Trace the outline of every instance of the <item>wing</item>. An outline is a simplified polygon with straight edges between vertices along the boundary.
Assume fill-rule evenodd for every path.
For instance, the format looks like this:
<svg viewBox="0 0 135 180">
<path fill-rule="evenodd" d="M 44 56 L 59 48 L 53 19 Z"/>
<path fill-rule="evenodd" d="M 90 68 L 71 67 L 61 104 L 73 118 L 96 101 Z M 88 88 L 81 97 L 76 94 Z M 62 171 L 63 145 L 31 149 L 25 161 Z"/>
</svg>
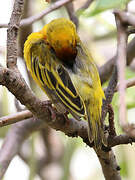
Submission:
<svg viewBox="0 0 135 180">
<path fill-rule="evenodd" d="M 31 58 L 31 69 L 33 76 L 33 77 L 40 86 L 43 89 L 46 85 L 49 89 L 53 90 L 58 98 L 67 109 L 74 114 L 80 117 L 85 116 L 86 113 L 84 104 L 82 99 L 77 92 L 74 86 L 68 73 L 64 67 L 56 62 L 58 62 L 57 58 L 53 53 L 53 52 L 49 50 L 46 51 L 46 47 L 42 45 L 42 47 L 44 47 L 40 53 L 41 54 L 37 53 L 37 48 L 33 48 L 36 50 L 34 52 L 32 49 Z M 45 50 L 46 52 L 47 53 L 42 54 Z M 41 44 L 38 44 L 38 48 L 39 46 Z M 49 52 L 49 56 L 48 54 Z M 49 57 L 49 61 L 48 59 Z M 50 63 L 51 61 L 51 65 Z"/>
<path fill-rule="evenodd" d="M 50 85 L 55 91 L 57 95 L 65 106 L 69 109 L 76 114 L 81 117 L 81 116 L 85 116 L 85 107 L 83 101 L 79 95 L 78 94 L 74 86 L 68 73 L 62 65 L 58 65 L 56 71 L 52 71 L 46 70 L 46 75 L 47 79 L 50 84 Z"/>
</svg>

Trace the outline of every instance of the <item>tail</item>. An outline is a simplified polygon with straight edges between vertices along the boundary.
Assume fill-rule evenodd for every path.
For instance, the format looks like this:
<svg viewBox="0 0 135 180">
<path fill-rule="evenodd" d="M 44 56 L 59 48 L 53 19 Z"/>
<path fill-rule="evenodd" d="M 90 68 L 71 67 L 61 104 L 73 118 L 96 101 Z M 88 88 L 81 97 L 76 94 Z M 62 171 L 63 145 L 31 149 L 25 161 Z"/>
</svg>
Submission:
<svg viewBox="0 0 135 180">
<path fill-rule="evenodd" d="M 106 140 L 105 138 L 103 129 L 101 121 L 101 108 L 100 104 L 98 104 L 95 102 L 91 103 L 93 104 L 88 104 L 87 109 L 88 126 L 88 135 L 90 143 L 94 142 L 94 147 L 97 149 L 101 149 L 102 145 L 105 145 L 106 147 L 107 142 L 106 144 Z"/>
</svg>

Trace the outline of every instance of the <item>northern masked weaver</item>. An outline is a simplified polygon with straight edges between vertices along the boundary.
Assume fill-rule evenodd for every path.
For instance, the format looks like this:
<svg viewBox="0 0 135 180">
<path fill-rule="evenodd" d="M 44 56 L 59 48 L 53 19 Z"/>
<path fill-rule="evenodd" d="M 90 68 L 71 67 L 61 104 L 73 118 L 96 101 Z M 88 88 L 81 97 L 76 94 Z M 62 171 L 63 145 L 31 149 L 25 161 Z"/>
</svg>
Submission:
<svg viewBox="0 0 135 180">
<path fill-rule="evenodd" d="M 30 34 L 27 39 L 24 46 L 24 57 L 26 61 L 27 66 L 33 78 L 52 101 L 55 106 L 59 112 L 64 113 L 67 111 L 71 113 L 78 120 L 82 117 L 88 121 L 88 134 L 90 143 L 94 142 L 95 148 L 100 148 L 104 142 L 104 135 L 101 120 L 101 115 L 102 101 L 104 97 L 104 93 L 102 89 L 98 72 L 95 64 L 90 54 L 87 49 L 83 44 L 77 34 L 75 26 L 71 21 L 64 18 L 60 18 L 50 22 L 49 24 L 45 25 L 41 31 Z"/>
</svg>

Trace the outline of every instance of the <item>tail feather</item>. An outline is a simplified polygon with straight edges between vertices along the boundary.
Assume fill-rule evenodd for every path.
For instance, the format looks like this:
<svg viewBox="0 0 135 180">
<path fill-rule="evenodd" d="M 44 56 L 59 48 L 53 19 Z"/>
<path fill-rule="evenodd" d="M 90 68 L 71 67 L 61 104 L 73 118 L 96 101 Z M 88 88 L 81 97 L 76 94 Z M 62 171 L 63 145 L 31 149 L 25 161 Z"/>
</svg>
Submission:
<svg viewBox="0 0 135 180">
<path fill-rule="evenodd" d="M 97 104 L 94 106 L 93 104 L 93 107 L 89 105 L 87 109 L 88 123 L 88 135 L 90 143 L 94 142 L 94 145 L 96 149 L 101 149 L 102 145 L 102 144 L 106 146 L 107 144 L 105 139 L 104 132 L 102 127 L 101 118 L 101 111 Z"/>
</svg>

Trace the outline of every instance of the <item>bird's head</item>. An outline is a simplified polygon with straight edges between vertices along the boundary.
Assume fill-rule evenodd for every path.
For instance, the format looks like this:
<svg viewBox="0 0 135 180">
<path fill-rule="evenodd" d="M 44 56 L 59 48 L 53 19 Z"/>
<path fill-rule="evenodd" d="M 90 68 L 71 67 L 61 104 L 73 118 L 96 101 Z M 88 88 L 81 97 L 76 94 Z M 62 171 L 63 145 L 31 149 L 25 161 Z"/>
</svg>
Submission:
<svg viewBox="0 0 135 180">
<path fill-rule="evenodd" d="M 47 42 L 54 50 L 58 58 L 63 61 L 67 61 L 67 63 L 69 63 L 75 59 L 77 51 L 76 49 L 76 45 L 78 40 L 78 37 L 76 32 L 76 28 L 74 24 L 69 20 L 64 18 L 61 18 L 54 20 L 49 23 L 50 24 L 45 25 L 41 31 L 40 32 L 44 35 Z"/>
</svg>

